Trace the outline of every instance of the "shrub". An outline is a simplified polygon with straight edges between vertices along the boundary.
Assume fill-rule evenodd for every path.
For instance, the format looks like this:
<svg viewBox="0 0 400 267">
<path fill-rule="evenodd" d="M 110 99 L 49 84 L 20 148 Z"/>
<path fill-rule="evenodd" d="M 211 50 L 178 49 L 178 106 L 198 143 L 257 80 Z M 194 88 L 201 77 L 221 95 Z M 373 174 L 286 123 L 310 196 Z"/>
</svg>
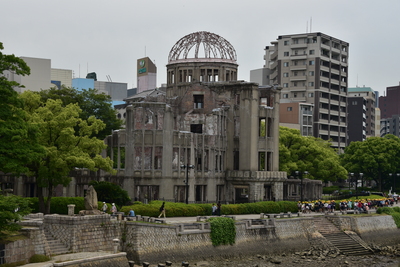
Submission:
<svg viewBox="0 0 400 267">
<path fill-rule="evenodd" d="M 398 212 L 394 212 L 390 215 L 392 215 L 392 217 L 394 220 L 397 227 L 398 228 L 400 228 L 400 213 Z"/>
<path fill-rule="evenodd" d="M 329 187 L 323 187 L 323 194 L 331 194 L 335 191 L 338 190 L 339 192 L 340 188 L 337 186 L 331 186 Z"/>
<path fill-rule="evenodd" d="M 400 207 L 393 207 L 392 209 L 396 212 L 400 212 Z"/>
<path fill-rule="evenodd" d="M 233 219 L 225 217 L 213 217 L 209 219 L 206 221 L 210 222 L 211 229 L 211 233 L 210 235 L 212 242 L 213 246 L 223 245 L 227 245 L 228 244 L 232 245 L 235 243 L 236 231 L 235 223 L 234 223 Z"/>
<path fill-rule="evenodd" d="M 32 256 L 31 257 L 29 261 L 31 263 L 37 263 L 49 261 L 51 260 L 49 256 L 38 254 L 36 254 Z"/>
</svg>

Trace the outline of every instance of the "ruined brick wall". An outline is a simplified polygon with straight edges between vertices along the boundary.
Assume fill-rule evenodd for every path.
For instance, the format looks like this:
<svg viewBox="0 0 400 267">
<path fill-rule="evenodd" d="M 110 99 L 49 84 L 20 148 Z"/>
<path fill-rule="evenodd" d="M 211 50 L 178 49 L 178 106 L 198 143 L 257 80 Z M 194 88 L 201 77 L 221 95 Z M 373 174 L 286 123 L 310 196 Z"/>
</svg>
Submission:
<svg viewBox="0 0 400 267">
<path fill-rule="evenodd" d="M 73 252 L 89 252 L 102 250 L 107 251 L 113 251 L 113 245 L 112 240 L 121 237 L 121 230 L 120 221 L 110 219 L 110 215 L 104 215 L 76 216 L 54 215 L 46 215 L 44 218 L 44 228 L 56 239 L 60 241 L 68 247 Z"/>
</svg>

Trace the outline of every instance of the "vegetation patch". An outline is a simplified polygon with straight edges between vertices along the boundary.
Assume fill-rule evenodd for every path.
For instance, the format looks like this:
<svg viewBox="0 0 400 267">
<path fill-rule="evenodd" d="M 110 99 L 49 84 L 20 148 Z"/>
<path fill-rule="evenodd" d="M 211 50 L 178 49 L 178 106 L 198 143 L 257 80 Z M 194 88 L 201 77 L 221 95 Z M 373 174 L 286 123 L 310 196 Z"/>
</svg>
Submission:
<svg viewBox="0 0 400 267">
<path fill-rule="evenodd" d="M 37 254 L 36 254 L 32 256 L 31 257 L 29 261 L 31 263 L 37 263 L 49 261 L 51 260 L 51 258 L 45 255 Z"/>
<path fill-rule="evenodd" d="M 210 222 L 211 228 L 211 232 L 210 236 L 212 241 L 213 246 L 226 245 L 230 244 L 231 245 L 235 244 L 236 230 L 235 224 L 233 219 L 225 217 L 213 217 L 209 219 L 206 221 Z"/>
</svg>

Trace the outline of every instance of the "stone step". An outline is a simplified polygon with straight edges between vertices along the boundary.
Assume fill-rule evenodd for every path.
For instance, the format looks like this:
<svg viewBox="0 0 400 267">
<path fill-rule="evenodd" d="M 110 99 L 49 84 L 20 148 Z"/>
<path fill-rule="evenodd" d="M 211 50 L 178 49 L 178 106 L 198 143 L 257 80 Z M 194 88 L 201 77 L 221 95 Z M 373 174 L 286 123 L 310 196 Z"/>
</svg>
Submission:
<svg viewBox="0 0 400 267">
<path fill-rule="evenodd" d="M 372 254 L 372 250 L 362 245 L 358 242 L 342 231 L 327 219 L 323 217 L 319 217 L 314 219 L 314 224 L 316 228 L 321 234 L 327 240 L 334 246 L 340 250 L 343 254 L 348 255 L 367 255 Z"/>
<path fill-rule="evenodd" d="M 66 246 L 58 240 L 53 237 L 49 232 L 45 230 L 45 236 L 50 249 L 52 255 L 58 255 L 70 253 L 70 252 Z"/>
</svg>

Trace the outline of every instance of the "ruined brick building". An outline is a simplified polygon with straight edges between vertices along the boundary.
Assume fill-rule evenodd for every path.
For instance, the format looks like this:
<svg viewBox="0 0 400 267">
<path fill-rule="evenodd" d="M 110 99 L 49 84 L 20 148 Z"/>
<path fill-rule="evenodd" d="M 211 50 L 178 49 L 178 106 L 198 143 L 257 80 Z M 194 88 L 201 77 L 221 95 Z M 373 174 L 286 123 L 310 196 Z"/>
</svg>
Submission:
<svg viewBox="0 0 400 267">
<path fill-rule="evenodd" d="M 280 88 L 276 86 L 261 86 L 257 84 L 237 80 L 238 65 L 234 48 L 228 41 L 218 35 L 207 32 L 196 32 L 183 37 L 172 48 L 169 55 L 167 67 L 167 88 L 147 90 L 126 99 L 126 124 L 124 129 L 114 131 L 105 141 L 109 148 L 105 153 L 113 159 L 118 174 L 114 175 L 100 171 L 96 173 L 80 170 L 73 171 L 71 184 L 62 190 L 63 196 L 83 196 L 90 180 L 105 180 L 121 185 L 129 194 L 132 199 L 143 201 L 158 200 L 197 203 L 220 201 L 224 203 L 250 202 L 266 200 L 300 200 L 300 192 L 304 194 L 304 199 L 319 199 L 322 192 L 321 181 L 304 180 L 288 178 L 286 172 L 279 172 L 279 114 Z"/>
<path fill-rule="evenodd" d="M 294 195 L 298 195 L 298 180 L 289 183 L 285 172 L 279 172 L 278 144 L 280 88 L 274 86 L 259 87 L 256 83 L 237 81 L 238 65 L 236 61 L 236 53 L 232 45 L 222 37 L 208 32 L 198 32 L 188 35 L 179 40 L 170 51 L 167 67 L 167 86 L 165 91 L 157 89 L 146 91 L 127 99 L 126 118 L 126 128 L 115 132 L 105 140 L 110 148 L 108 153 L 116 163 L 117 176 L 109 179 L 116 179 L 129 192 L 131 197 L 143 201 L 157 199 L 163 199 L 167 201 L 194 202 L 212 202 L 217 201 L 234 202 L 289 199 Z M 322 188 L 313 186 L 312 194 L 316 197 Z"/>
</svg>

